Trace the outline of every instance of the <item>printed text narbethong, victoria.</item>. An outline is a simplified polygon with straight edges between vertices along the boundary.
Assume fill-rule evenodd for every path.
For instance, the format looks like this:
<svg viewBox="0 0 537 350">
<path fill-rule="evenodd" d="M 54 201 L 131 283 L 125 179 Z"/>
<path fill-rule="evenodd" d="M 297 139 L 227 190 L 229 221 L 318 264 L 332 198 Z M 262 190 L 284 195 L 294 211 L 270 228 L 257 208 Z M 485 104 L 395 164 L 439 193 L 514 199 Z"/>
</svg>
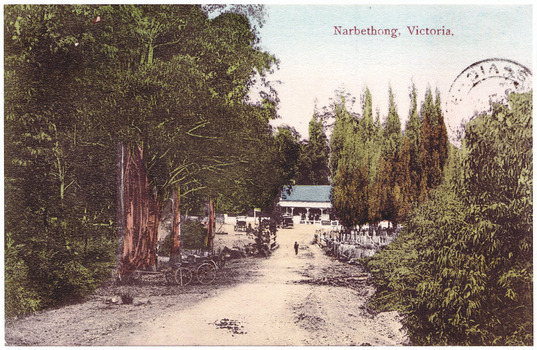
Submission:
<svg viewBox="0 0 537 350">
<path fill-rule="evenodd" d="M 349 36 L 353 35 L 358 36 L 388 36 L 392 38 L 396 38 L 400 36 L 402 32 L 406 32 L 407 31 L 402 31 L 398 28 L 386 28 L 371 26 L 362 28 L 358 28 L 357 26 L 350 27 L 334 26 L 334 30 L 333 35 L 338 35 Z M 450 29 L 443 26 L 440 28 L 429 28 L 427 27 L 423 28 L 416 25 L 411 26 L 406 26 L 406 29 L 410 35 L 417 36 L 453 36 L 454 34 Z"/>
</svg>

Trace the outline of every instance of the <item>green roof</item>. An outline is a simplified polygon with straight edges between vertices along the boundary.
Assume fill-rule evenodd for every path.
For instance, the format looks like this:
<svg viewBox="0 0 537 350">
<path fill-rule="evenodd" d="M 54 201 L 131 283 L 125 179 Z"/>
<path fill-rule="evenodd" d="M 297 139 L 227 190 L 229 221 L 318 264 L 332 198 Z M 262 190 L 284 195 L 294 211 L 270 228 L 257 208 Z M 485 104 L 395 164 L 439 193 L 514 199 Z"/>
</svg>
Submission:
<svg viewBox="0 0 537 350">
<path fill-rule="evenodd" d="M 289 191 L 289 187 L 285 186 L 282 191 L 281 201 L 285 202 L 289 201 L 308 202 L 330 202 L 331 186 L 329 185 L 297 185 L 291 187 L 290 192 Z"/>
</svg>

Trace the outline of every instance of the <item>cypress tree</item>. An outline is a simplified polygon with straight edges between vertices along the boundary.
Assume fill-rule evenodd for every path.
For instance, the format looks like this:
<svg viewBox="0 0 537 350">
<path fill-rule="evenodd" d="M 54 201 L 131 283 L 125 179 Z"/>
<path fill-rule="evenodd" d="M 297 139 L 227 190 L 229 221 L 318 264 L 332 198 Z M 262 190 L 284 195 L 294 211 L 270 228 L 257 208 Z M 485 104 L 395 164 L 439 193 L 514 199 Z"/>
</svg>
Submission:
<svg viewBox="0 0 537 350">
<path fill-rule="evenodd" d="M 429 191 L 435 188 L 442 182 L 443 174 L 443 170 L 447 160 L 448 154 L 448 145 L 447 130 L 444 121 L 441 109 L 441 102 L 439 92 L 436 92 L 436 97 L 434 101 L 430 88 L 428 88 L 424 102 L 422 106 L 422 115 L 423 121 L 420 130 L 420 147 L 419 158 L 421 167 L 420 188 L 419 200 L 422 201 L 426 199 Z"/>
<path fill-rule="evenodd" d="M 398 222 L 404 221 L 408 214 L 412 202 L 413 194 L 410 166 L 411 154 L 411 147 L 409 138 L 405 136 L 401 148 L 400 154 L 399 154 L 396 172 L 396 185 L 398 189 L 398 193 L 395 194 L 397 205 L 397 214 Z"/>
<path fill-rule="evenodd" d="M 394 100 L 392 89 L 390 86 L 389 93 L 389 110 L 388 115 L 383 133 L 383 150 L 381 158 L 383 158 L 383 169 L 379 169 L 378 173 L 378 178 L 380 194 L 380 210 L 382 219 L 387 220 L 392 222 L 396 222 L 398 218 L 398 209 L 400 193 L 400 187 L 397 183 L 397 172 L 401 138 L 401 125 Z"/>
<path fill-rule="evenodd" d="M 362 100 L 363 100 L 363 115 L 360 120 L 360 124 L 361 124 L 364 131 L 364 135 L 366 139 L 371 139 L 374 137 L 375 127 L 373 117 L 372 100 L 372 96 L 369 89 L 366 87 Z"/>
<path fill-rule="evenodd" d="M 332 179 L 334 178 L 338 170 L 339 162 L 343 155 L 343 151 L 345 142 L 345 136 L 348 131 L 352 132 L 352 130 L 351 117 L 347 110 L 344 97 L 341 97 L 340 103 L 335 103 L 334 108 L 335 122 L 330 141 L 330 151 L 329 168 Z"/>
<path fill-rule="evenodd" d="M 411 105 L 410 103 L 409 117 L 405 126 L 404 138 L 408 139 L 409 147 L 409 152 L 410 160 L 409 158 L 410 186 L 410 201 L 416 201 L 419 197 L 420 185 L 419 187 L 421 169 L 419 156 L 420 144 L 420 134 L 421 122 L 418 114 L 417 97 L 417 93 L 415 85 L 413 83 L 410 94 Z"/>
<path fill-rule="evenodd" d="M 384 146 L 383 151 L 385 159 L 394 158 L 398 154 L 401 142 L 401 124 L 394 100 L 393 92 L 390 86 L 389 93 L 389 110 L 384 131 Z"/>
<path fill-rule="evenodd" d="M 447 129 L 445 124 L 443 115 L 441 107 L 441 101 L 440 94 L 438 90 L 436 90 L 435 105 L 437 121 L 435 128 L 435 142 L 436 140 L 435 148 L 438 152 L 439 156 L 439 165 L 441 170 L 443 171 L 445 167 L 448 156 L 449 141 L 448 138 Z"/>
</svg>

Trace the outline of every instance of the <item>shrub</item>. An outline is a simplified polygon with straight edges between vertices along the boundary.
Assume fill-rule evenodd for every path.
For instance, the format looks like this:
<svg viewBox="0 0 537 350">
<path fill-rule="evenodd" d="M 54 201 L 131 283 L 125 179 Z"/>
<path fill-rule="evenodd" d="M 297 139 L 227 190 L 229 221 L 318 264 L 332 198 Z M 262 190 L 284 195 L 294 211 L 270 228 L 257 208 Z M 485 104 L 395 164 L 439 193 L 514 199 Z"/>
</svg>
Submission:
<svg viewBox="0 0 537 350">
<path fill-rule="evenodd" d="M 511 95 L 510 108 L 496 104 L 491 115 L 478 117 L 468 125 L 458 168 L 451 180 L 438 188 L 430 199 L 412 211 L 400 236 L 388 247 L 366 262 L 375 279 L 378 289 L 370 304 L 380 309 L 395 309 L 407 313 L 404 322 L 414 345 L 533 345 L 532 289 L 533 277 L 532 251 L 532 93 L 522 95 Z"/>
</svg>

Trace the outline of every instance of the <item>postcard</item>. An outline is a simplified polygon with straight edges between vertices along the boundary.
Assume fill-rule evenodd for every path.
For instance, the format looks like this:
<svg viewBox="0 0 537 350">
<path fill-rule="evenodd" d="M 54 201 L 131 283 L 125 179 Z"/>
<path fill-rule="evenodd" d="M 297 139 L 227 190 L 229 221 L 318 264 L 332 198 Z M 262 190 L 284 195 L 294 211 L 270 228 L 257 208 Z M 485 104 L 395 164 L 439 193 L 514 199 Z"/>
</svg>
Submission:
<svg viewBox="0 0 537 350">
<path fill-rule="evenodd" d="M 4 338 L 7 346 L 450 346 L 533 345 L 533 183 L 532 134 L 533 6 L 526 4 L 212 4 L 175 3 L 167 4 L 20 4 L 4 5 Z"/>
</svg>

